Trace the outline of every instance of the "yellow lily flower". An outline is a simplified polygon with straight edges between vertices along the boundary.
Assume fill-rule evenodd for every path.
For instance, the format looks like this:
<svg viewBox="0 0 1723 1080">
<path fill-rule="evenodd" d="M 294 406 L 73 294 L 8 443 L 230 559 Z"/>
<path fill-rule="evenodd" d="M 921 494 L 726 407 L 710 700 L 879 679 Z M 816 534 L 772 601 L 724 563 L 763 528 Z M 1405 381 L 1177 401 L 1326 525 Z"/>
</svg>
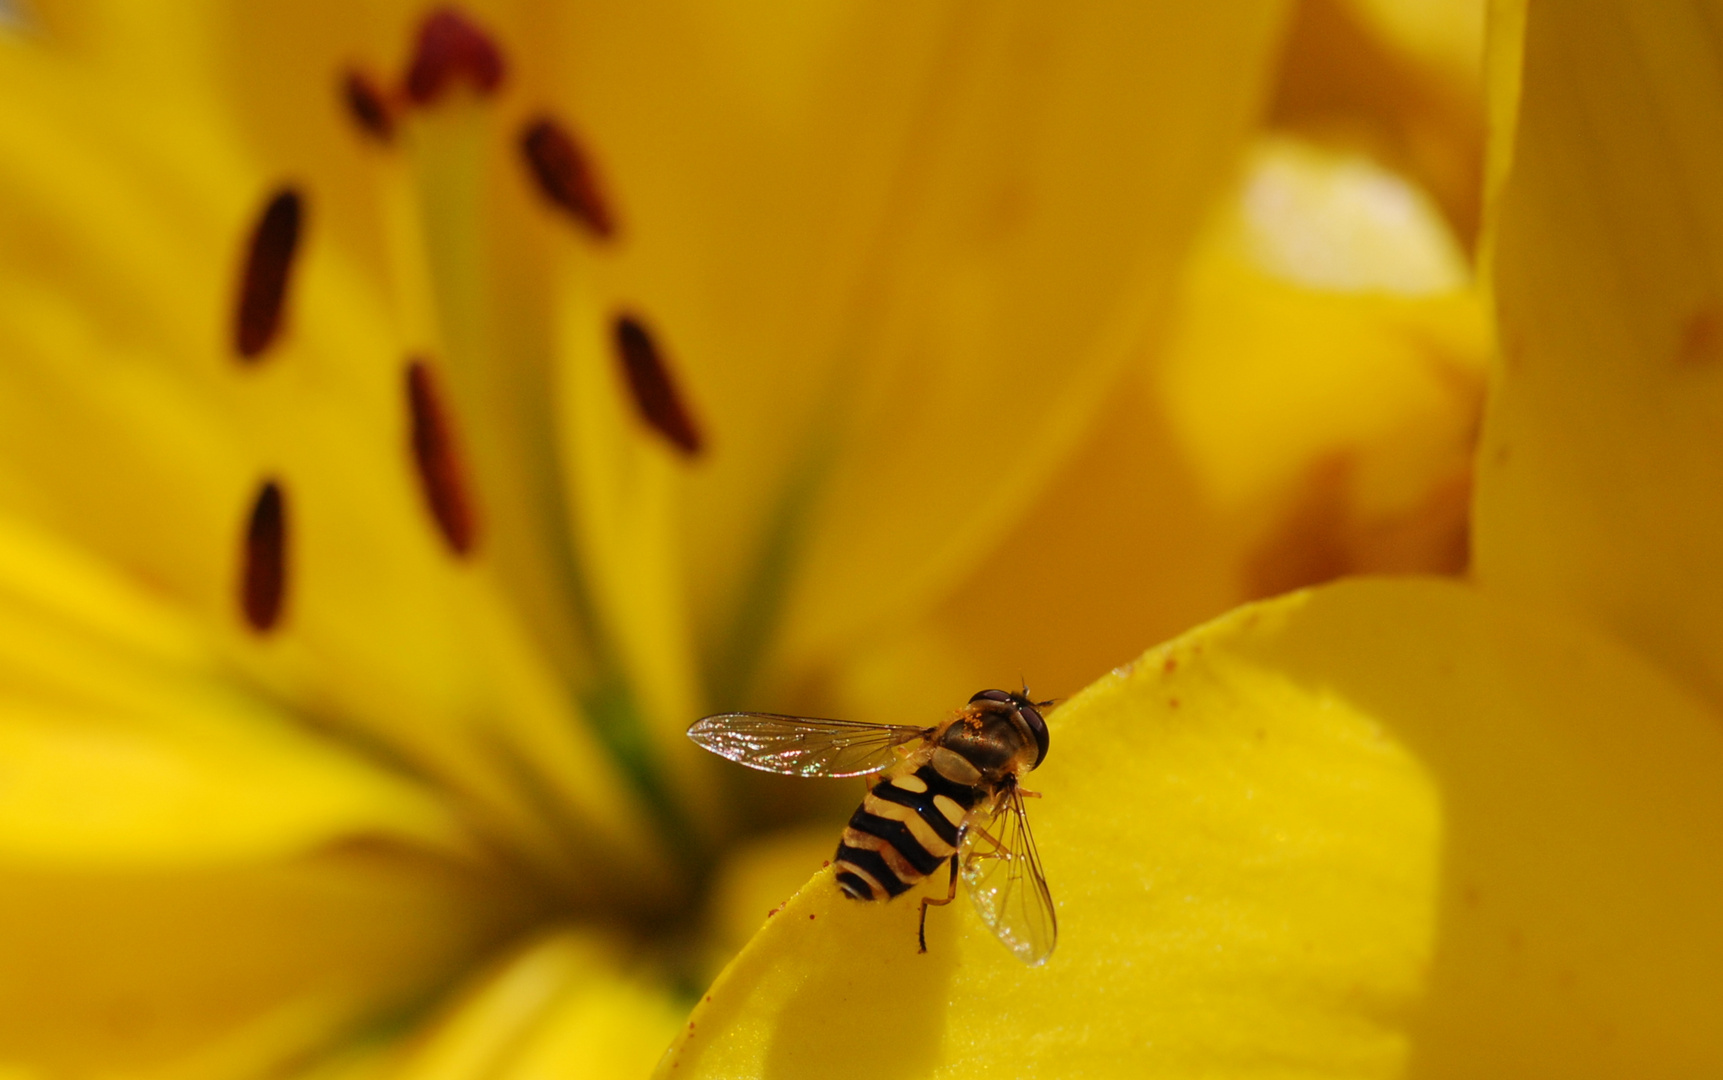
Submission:
<svg viewBox="0 0 1723 1080">
<path fill-rule="evenodd" d="M 1034 777 L 1036 829 L 1061 916 L 1060 950 L 1043 970 L 1025 971 L 969 912 L 930 932 L 930 957 L 907 955 L 902 913 L 842 902 L 823 873 L 785 905 L 707 993 L 658 1076 L 801 1075 L 887 1070 L 903 1075 L 1705 1076 L 1723 1069 L 1723 1037 L 1710 1019 L 1723 995 L 1723 934 L 1714 915 L 1723 892 L 1723 702 L 1718 693 L 1718 357 L 1715 193 L 1723 190 L 1723 55 L 1713 33 L 1716 4 L 1597 2 L 1562 5 L 1501 4 L 1492 14 L 1488 262 L 1502 356 L 1494 368 L 1479 470 L 1472 581 L 1414 577 L 1344 581 L 1245 606 L 1119 668 L 1050 716 L 1053 750 Z M 830 1031 L 881 1050 L 863 1066 L 833 1052 Z"/>
<path fill-rule="evenodd" d="M 842 654 L 853 624 L 897 617 L 981 546 L 1070 442 L 1166 296 L 1179 250 L 1250 119 L 1276 26 L 1272 4 L 1243 3 L 1205 15 L 1127 15 L 1141 25 L 937 6 L 894 17 L 839 11 L 478 8 L 43 5 L 4 38 L 4 434 L 7 926 L 0 1007 L 6 1061 L 23 1071 L 242 1075 L 315 1065 L 458 1071 L 574 1055 L 644 1071 L 683 1011 L 629 941 L 682 911 L 725 826 L 716 773 L 680 735 L 705 700 L 738 696 L 759 671 Z M 425 1022 L 449 985 L 489 961 L 465 1004 Z M 982 432 L 953 418 L 1009 415 L 1010 431 Z M 435 1033 L 411 1043 L 387 1035 L 407 1018 Z M 1065 268 L 1058 303 L 1046 303 L 1049 265 Z"/>
<path fill-rule="evenodd" d="M 1413 270 L 1377 251 L 1363 286 L 1337 289 L 1281 234 L 1332 200 L 1355 227 L 1356 187 L 1399 183 L 1353 158 L 1282 137 L 1250 142 L 1287 14 L 1270 0 L 1170 8 L 931 4 L 889 13 L 822 5 L 539 6 L 498 2 L 465 6 L 34 4 L 0 39 L 0 592 L 0 1068 L 22 1075 L 644 1075 L 679 1031 L 663 1070 L 760 1072 L 955 1068 L 995 1053 L 1029 1069 L 1082 1068 L 1078 1027 L 1021 988 L 1094 1014 L 1091 1060 L 1133 1068 L 1138 1013 L 1207 978 L 1221 985 L 1180 1030 L 1188 1061 L 1216 1063 L 1198 1020 L 1277 981 L 1273 972 L 1208 964 L 1212 920 L 1185 927 L 1132 892 L 1101 820 L 1143 820 L 1142 798 L 1116 795 L 1142 757 L 1215 759 L 1238 731 L 1152 748 L 1108 716 L 1105 686 L 1068 710 L 1058 755 L 1087 796 L 1049 779 L 1045 833 L 1070 938 L 1045 973 L 1001 966 L 965 912 L 929 928 L 935 952 L 903 988 L 903 1046 L 847 1054 L 826 1044 L 857 978 L 904 959 L 902 906 L 829 909 L 811 888 L 746 950 L 686 1027 L 704 972 L 691 921 L 708 874 L 730 883 L 814 866 L 793 837 L 716 869 L 732 836 L 826 795 L 741 782 L 684 740 L 688 720 L 721 706 L 834 707 L 866 717 L 944 709 L 1015 661 L 1075 688 L 1117 657 L 1246 598 L 1360 569 L 1454 569 L 1481 331 L 1460 258 L 1417 212 L 1388 248 L 1427 255 Z M 1375 768 L 1382 830 L 1336 856 L 1379 888 L 1326 910 L 1338 935 L 1365 901 L 1427 887 L 1433 810 L 1402 797 L 1410 754 L 1366 753 L 1342 723 L 1273 766 L 1313 830 L 1334 801 L 1311 777 Z M 1419 926 L 1396 908 L 1317 979 L 1375 1001 L 1408 991 L 1396 964 Z M 1116 962 L 1144 966 L 1181 941 L 1193 959 L 1102 1004 L 1078 958 L 1124 910 Z M 1098 562 L 1081 542 L 1121 522 L 1176 542 L 1129 606 L 1107 593 L 1142 553 L 1121 542 Z M 1186 832 L 1133 832 L 1129 852 L 1228 851 L 1188 809 L 1232 790 L 1186 775 Z M 1156 501 L 1110 498 L 1107 480 L 1165 479 L 1188 466 L 1188 530 L 1157 530 Z M 1342 1019 L 1277 1036 L 1387 1061 L 1394 1039 Z M 1234 873 L 1188 910 L 1247 929 L 1253 879 Z M 1298 408 L 1235 401 L 1228 388 L 1263 379 Z M 1255 711 L 1192 700 L 1182 715 L 1248 724 Z M 1263 191 L 1291 206 L 1260 221 L 1243 211 Z M 1298 341 L 1310 369 L 1275 363 L 1279 340 Z M 1261 817 L 1238 807 L 1230 825 L 1263 842 Z M 743 994 L 750 971 L 795 999 Z M 1270 432 L 1266 447 L 1240 454 L 1238 429 Z M 1012 1037 L 962 1019 L 980 1004 Z M 823 957 L 839 975 L 798 982 Z"/>
</svg>

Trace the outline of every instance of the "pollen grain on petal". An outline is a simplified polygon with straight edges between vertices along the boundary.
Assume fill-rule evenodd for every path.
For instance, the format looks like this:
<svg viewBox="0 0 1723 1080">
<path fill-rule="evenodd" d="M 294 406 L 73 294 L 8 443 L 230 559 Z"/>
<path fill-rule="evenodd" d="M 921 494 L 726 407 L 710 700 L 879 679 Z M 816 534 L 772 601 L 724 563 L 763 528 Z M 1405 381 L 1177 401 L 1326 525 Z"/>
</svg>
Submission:
<svg viewBox="0 0 1723 1080">
<path fill-rule="evenodd" d="M 379 142 L 387 143 L 392 139 L 394 131 L 394 113 L 389 99 L 377 82 L 365 71 L 351 67 L 344 73 L 341 83 L 341 96 L 350 116 L 364 133 Z"/>
<path fill-rule="evenodd" d="M 571 214 L 600 239 L 609 239 L 615 234 L 615 219 L 601 191 L 589 158 L 565 126 L 547 117 L 539 117 L 526 124 L 522 131 L 520 145 L 528 165 L 541 191 L 552 203 Z"/>
<path fill-rule="evenodd" d="M 410 414 L 413 457 L 426 505 L 451 551 L 458 556 L 467 556 L 476 542 L 477 524 L 450 416 L 435 372 L 425 359 L 414 359 L 408 365 L 406 386 Z"/>
<path fill-rule="evenodd" d="M 283 611 L 289 569 L 288 550 L 288 516 L 283 488 L 278 481 L 271 479 L 263 483 L 252 504 L 246 529 L 241 580 L 241 608 L 247 623 L 258 633 L 268 633 L 278 625 Z"/>
<path fill-rule="evenodd" d="M 247 252 L 236 313 L 235 347 L 241 361 L 254 362 L 259 359 L 280 333 L 295 257 L 300 241 L 304 213 L 302 196 L 293 187 L 283 187 L 271 196 L 253 229 Z"/>
<path fill-rule="evenodd" d="M 702 433 L 686 407 L 662 353 L 644 324 L 635 316 L 626 313 L 616 316 L 613 328 L 616 351 L 641 417 L 686 456 L 698 456 L 704 444 Z"/>
<path fill-rule="evenodd" d="M 505 69 L 503 54 L 491 35 L 455 7 L 442 7 L 429 14 L 421 24 L 405 86 L 406 93 L 414 104 L 427 105 L 436 101 L 458 82 L 463 80 L 483 96 L 495 92 L 503 80 Z"/>
</svg>

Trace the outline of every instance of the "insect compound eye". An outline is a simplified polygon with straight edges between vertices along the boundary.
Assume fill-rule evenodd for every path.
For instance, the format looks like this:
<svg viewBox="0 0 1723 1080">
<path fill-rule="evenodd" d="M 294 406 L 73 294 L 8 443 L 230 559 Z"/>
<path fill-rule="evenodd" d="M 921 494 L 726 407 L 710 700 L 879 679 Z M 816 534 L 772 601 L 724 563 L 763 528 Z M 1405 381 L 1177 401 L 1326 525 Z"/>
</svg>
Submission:
<svg viewBox="0 0 1723 1080">
<path fill-rule="evenodd" d="M 1005 703 L 1012 703 L 1013 699 L 1011 694 L 1003 690 L 992 689 L 981 691 L 973 695 L 970 700 L 971 703 L 984 700 Z"/>
<path fill-rule="evenodd" d="M 1037 767 L 1045 757 L 1049 747 L 1049 732 L 1038 708 L 1032 704 L 1020 704 L 1019 711 L 1035 738 L 1039 754 L 1031 768 Z"/>
</svg>

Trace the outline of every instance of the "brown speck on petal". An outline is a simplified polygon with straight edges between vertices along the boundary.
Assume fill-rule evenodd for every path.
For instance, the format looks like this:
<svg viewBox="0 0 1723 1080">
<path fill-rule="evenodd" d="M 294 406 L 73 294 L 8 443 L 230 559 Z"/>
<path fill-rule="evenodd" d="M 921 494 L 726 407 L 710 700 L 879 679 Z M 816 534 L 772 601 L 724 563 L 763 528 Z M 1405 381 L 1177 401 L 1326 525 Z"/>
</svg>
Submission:
<svg viewBox="0 0 1723 1080">
<path fill-rule="evenodd" d="M 261 487 L 252 505 L 246 531 L 241 582 L 241 607 L 247 623 L 258 633 L 268 633 L 278 624 L 283 610 L 288 574 L 287 536 L 288 520 L 283 490 L 276 480 L 268 480 Z"/>
<path fill-rule="evenodd" d="M 365 72 L 350 68 L 343 77 L 341 89 L 344 102 L 352 118 L 365 133 L 381 143 L 391 141 L 394 129 L 393 111 L 387 97 L 375 81 Z"/>
<path fill-rule="evenodd" d="M 424 360 L 413 360 L 408 367 L 406 384 L 411 423 L 411 440 L 414 459 L 426 504 L 448 546 L 456 555 L 465 556 L 472 550 L 476 539 L 476 519 L 468 493 L 453 427 L 434 372 Z"/>
<path fill-rule="evenodd" d="M 615 233 L 615 222 L 608 205 L 600 192 L 589 160 L 568 130 L 553 120 L 542 117 L 528 123 L 522 130 L 521 148 L 540 189 L 553 203 L 571 214 L 599 238 L 610 239 Z"/>
<path fill-rule="evenodd" d="M 703 438 L 682 400 L 661 353 L 645 326 L 634 316 L 624 314 L 616 317 L 614 325 L 614 341 L 629 385 L 642 418 L 688 457 L 698 455 L 703 447 Z"/>
<path fill-rule="evenodd" d="M 236 315 L 235 347 L 241 359 L 252 362 L 260 357 L 278 335 L 302 225 L 303 209 L 301 196 L 293 188 L 282 188 L 271 197 L 253 230 L 247 254 Z"/>
<path fill-rule="evenodd" d="M 1694 311 L 1681 326 L 1678 362 L 1688 365 L 1714 365 L 1723 355 L 1723 320 L 1715 304 L 1708 303 Z"/>
<path fill-rule="evenodd" d="M 498 89 L 504 74 L 504 57 L 492 37 L 455 8 L 445 7 L 433 11 L 421 25 L 405 87 L 408 96 L 415 104 L 424 105 L 434 102 L 458 81 L 464 80 L 481 94 L 488 95 Z"/>
</svg>

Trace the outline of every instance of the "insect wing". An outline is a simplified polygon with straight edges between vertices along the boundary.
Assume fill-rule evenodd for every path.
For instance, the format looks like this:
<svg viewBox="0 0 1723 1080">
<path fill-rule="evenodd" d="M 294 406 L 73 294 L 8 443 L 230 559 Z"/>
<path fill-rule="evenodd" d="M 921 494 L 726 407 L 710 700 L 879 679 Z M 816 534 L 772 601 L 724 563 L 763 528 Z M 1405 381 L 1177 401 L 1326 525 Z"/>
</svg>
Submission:
<svg viewBox="0 0 1723 1080">
<path fill-rule="evenodd" d="M 699 745 L 727 759 L 760 771 L 806 777 L 849 777 L 878 772 L 897 763 L 896 748 L 929 735 L 933 729 L 900 725 L 887 725 L 762 713 L 729 713 L 706 717 L 690 727 L 687 735 Z"/>
<path fill-rule="evenodd" d="M 994 805 L 965 830 L 961 873 L 968 892 L 981 919 L 1013 954 L 1030 966 L 1040 966 L 1050 955 L 1056 943 L 1057 925 L 1053 903 L 1029 826 L 1021 794 L 1014 786 L 1000 795 Z"/>
</svg>

